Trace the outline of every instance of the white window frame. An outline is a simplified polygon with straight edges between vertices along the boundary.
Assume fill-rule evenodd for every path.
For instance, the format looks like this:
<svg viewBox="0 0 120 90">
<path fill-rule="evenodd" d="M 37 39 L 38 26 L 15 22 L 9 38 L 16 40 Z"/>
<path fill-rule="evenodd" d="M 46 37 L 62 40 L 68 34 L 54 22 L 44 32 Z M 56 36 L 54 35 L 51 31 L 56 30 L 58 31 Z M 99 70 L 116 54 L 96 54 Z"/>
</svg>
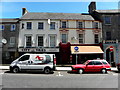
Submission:
<svg viewBox="0 0 120 90">
<path fill-rule="evenodd" d="M 16 26 L 17 25 L 13 24 L 11 26 L 11 31 L 15 31 L 16 27 Z M 14 26 L 14 29 L 13 27 Z"/>
<path fill-rule="evenodd" d="M 61 21 L 61 29 L 62 28 L 64 28 L 63 25 L 62 23 L 65 22 L 66 22 L 66 27 L 65 28 L 69 28 L 68 27 L 68 21 Z"/>
<path fill-rule="evenodd" d="M 25 47 L 32 47 L 33 42 L 32 39 L 33 38 L 32 35 L 25 35 Z M 31 46 L 27 46 L 27 45 L 26 42 L 27 44 L 26 40 L 27 42 L 26 38 L 27 36 L 31 36 Z"/>
<path fill-rule="evenodd" d="M 82 44 L 86 41 L 83 40 L 85 40 L 84 35 L 85 37 L 84 33 L 78 33 L 78 39 L 79 43 Z M 81 38 L 79 37 L 80 35 L 80 34 L 84 36 Z M 80 39 L 84 42 L 82 42 L 81 43 L 79 39 Z"/>
<path fill-rule="evenodd" d="M 77 21 L 77 28 L 84 28 L 84 23 L 81 21 Z M 79 24 L 80 22 L 81 24 L 82 25 Z M 83 27 L 80 27 L 81 26 Z"/>
<path fill-rule="evenodd" d="M 16 41 L 15 37 L 10 37 L 10 43 L 9 41 L 10 46 L 14 46 L 16 42 Z"/>
<path fill-rule="evenodd" d="M 49 37 L 49 47 L 56 47 L 57 39 L 57 35 L 55 34 L 50 34 L 48 35 Z M 55 36 L 55 46 L 51 46 L 50 44 L 51 44 L 50 36 L 51 38 L 51 36 Z"/>
<path fill-rule="evenodd" d="M 39 30 L 43 30 L 44 28 L 44 22 L 38 22 L 38 28 L 37 29 Z M 41 28 L 39 29 L 39 23 L 43 23 L 43 28 Z"/>
<path fill-rule="evenodd" d="M 99 34 L 94 34 L 94 43 L 97 44 L 98 44 L 100 40 L 99 39 Z M 95 35 L 98 35 L 98 39 L 97 37 L 98 43 L 96 43 L 96 39 Z"/>
<path fill-rule="evenodd" d="M 42 35 L 37 35 L 37 45 L 35 46 L 40 47 L 44 47 L 44 35 L 40 34 Z M 43 37 L 43 46 L 38 46 L 38 37 L 41 36 Z"/>
<path fill-rule="evenodd" d="M 99 22 L 93 22 L 93 28 L 98 29 L 99 27 Z"/>
<path fill-rule="evenodd" d="M 68 41 L 68 33 L 61 33 L 61 42 L 64 43 L 62 40 L 63 40 L 62 35 L 65 34 L 66 35 L 66 39 L 65 37 L 66 41 L 65 43 L 69 42 Z"/>
<path fill-rule="evenodd" d="M 0 24 L 0 30 L 4 30 L 5 29 L 5 25 L 4 24 Z M 3 28 L 2 29 L 2 27 L 3 27 Z"/>
<path fill-rule="evenodd" d="M 26 28 L 27 30 L 31 30 L 32 28 L 32 22 L 26 22 Z M 27 23 L 31 23 L 31 28 L 28 28 L 28 27 Z"/>
<path fill-rule="evenodd" d="M 55 30 L 56 28 L 56 22 L 51 22 L 50 25 L 50 30 Z M 51 28 L 51 24 L 54 23 L 54 28 Z"/>
</svg>

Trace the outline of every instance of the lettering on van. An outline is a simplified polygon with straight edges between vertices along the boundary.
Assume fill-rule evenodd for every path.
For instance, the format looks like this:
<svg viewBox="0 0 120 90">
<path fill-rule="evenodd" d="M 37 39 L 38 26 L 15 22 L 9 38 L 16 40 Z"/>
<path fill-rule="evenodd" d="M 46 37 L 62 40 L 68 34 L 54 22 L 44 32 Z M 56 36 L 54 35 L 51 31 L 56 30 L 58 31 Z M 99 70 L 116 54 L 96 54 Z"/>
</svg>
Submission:
<svg viewBox="0 0 120 90">
<path fill-rule="evenodd" d="M 37 56 L 36 55 L 36 59 L 40 60 L 41 62 L 43 59 L 43 57 Z"/>
</svg>

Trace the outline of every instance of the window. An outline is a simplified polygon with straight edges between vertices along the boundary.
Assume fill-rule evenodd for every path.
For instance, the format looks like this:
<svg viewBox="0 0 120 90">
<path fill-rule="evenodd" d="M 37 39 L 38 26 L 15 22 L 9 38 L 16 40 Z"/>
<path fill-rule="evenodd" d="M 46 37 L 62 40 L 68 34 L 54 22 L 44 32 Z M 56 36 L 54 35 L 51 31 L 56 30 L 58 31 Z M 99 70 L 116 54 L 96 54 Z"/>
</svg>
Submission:
<svg viewBox="0 0 120 90">
<path fill-rule="evenodd" d="M 111 24 L 111 17 L 109 16 L 105 16 L 104 19 L 104 23 L 107 24 Z"/>
<path fill-rule="evenodd" d="M 55 29 L 55 22 L 51 22 L 50 25 L 50 29 Z"/>
<path fill-rule="evenodd" d="M 67 43 L 68 39 L 68 35 L 66 34 L 62 34 L 61 37 L 62 43 Z"/>
<path fill-rule="evenodd" d="M 62 21 L 62 28 L 67 28 L 67 22 L 66 21 Z"/>
<path fill-rule="evenodd" d="M 103 64 L 99 61 L 94 61 L 94 65 L 101 65 Z"/>
<path fill-rule="evenodd" d="M 15 37 L 10 37 L 10 44 L 11 46 L 15 45 Z"/>
<path fill-rule="evenodd" d="M 30 56 L 28 55 L 24 55 L 26 56 L 22 56 L 19 60 L 20 61 L 30 60 L 29 59 Z"/>
<path fill-rule="evenodd" d="M 15 31 L 16 26 L 17 25 L 13 24 L 11 26 L 11 31 Z"/>
<path fill-rule="evenodd" d="M 51 58 L 50 55 L 45 55 L 46 59 L 44 63 L 50 63 L 51 62 Z"/>
<path fill-rule="evenodd" d="M 24 23 L 22 23 L 22 29 L 24 29 Z"/>
<path fill-rule="evenodd" d="M 30 36 L 26 36 L 26 47 L 31 47 L 32 45 L 32 37 Z"/>
<path fill-rule="evenodd" d="M 111 40 L 111 32 L 106 32 L 106 40 Z"/>
<path fill-rule="evenodd" d="M 32 22 L 27 22 L 27 29 L 32 29 Z"/>
<path fill-rule="evenodd" d="M 83 22 L 78 22 L 78 28 L 83 28 Z"/>
<path fill-rule="evenodd" d="M 42 47 L 44 43 L 43 36 L 38 36 L 38 46 Z"/>
<path fill-rule="evenodd" d="M 94 65 L 92 61 L 87 64 L 88 65 Z"/>
<path fill-rule="evenodd" d="M 99 36 L 100 35 L 96 34 L 94 36 L 95 43 L 99 43 Z"/>
<path fill-rule="evenodd" d="M 44 29 L 44 23 L 42 22 L 38 22 L 38 29 Z"/>
<path fill-rule="evenodd" d="M 4 30 L 4 25 L 2 23 L 0 26 L 0 30 Z"/>
<path fill-rule="evenodd" d="M 78 38 L 79 36 L 79 43 L 84 43 L 84 39 L 83 34 L 79 34 Z"/>
<path fill-rule="evenodd" d="M 107 63 L 108 62 L 102 61 L 102 63 L 106 65 Z"/>
<path fill-rule="evenodd" d="M 50 35 L 49 38 L 49 42 L 50 40 L 49 45 L 51 47 L 55 47 L 56 45 L 56 36 L 54 35 Z"/>
<path fill-rule="evenodd" d="M 94 28 L 97 29 L 98 29 L 99 25 L 98 27 L 98 22 L 94 22 Z"/>
</svg>

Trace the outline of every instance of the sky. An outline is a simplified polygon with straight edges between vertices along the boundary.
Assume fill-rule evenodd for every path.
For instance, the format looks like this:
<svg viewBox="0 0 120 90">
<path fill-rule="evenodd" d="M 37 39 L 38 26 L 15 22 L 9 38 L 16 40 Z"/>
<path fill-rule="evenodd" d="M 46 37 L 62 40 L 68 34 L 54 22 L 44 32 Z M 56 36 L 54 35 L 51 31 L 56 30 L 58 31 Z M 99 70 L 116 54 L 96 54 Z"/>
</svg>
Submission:
<svg viewBox="0 0 120 90">
<path fill-rule="evenodd" d="M 60 13 L 88 13 L 88 5 L 90 4 L 89 0 L 88 2 L 0 2 L 0 18 L 18 18 L 22 16 L 22 8 L 26 8 L 28 11 L 29 12 L 45 12 Z M 118 2 L 96 2 L 97 11 L 98 10 L 114 9 L 118 9 Z"/>
</svg>

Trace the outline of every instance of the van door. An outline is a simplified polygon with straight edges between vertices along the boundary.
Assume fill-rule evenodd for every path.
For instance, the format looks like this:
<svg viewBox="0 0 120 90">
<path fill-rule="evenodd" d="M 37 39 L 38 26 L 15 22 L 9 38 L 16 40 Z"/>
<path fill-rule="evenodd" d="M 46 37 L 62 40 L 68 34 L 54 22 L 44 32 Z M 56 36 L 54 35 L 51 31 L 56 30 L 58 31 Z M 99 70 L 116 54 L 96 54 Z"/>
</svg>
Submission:
<svg viewBox="0 0 120 90">
<path fill-rule="evenodd" d="M 21 69 L 28 69 L 28 63 L 30 56 L 31 55 L 26 55 L 22 56 L 18 61 L 20 61 L 18 63 Z"/>
</svg>

